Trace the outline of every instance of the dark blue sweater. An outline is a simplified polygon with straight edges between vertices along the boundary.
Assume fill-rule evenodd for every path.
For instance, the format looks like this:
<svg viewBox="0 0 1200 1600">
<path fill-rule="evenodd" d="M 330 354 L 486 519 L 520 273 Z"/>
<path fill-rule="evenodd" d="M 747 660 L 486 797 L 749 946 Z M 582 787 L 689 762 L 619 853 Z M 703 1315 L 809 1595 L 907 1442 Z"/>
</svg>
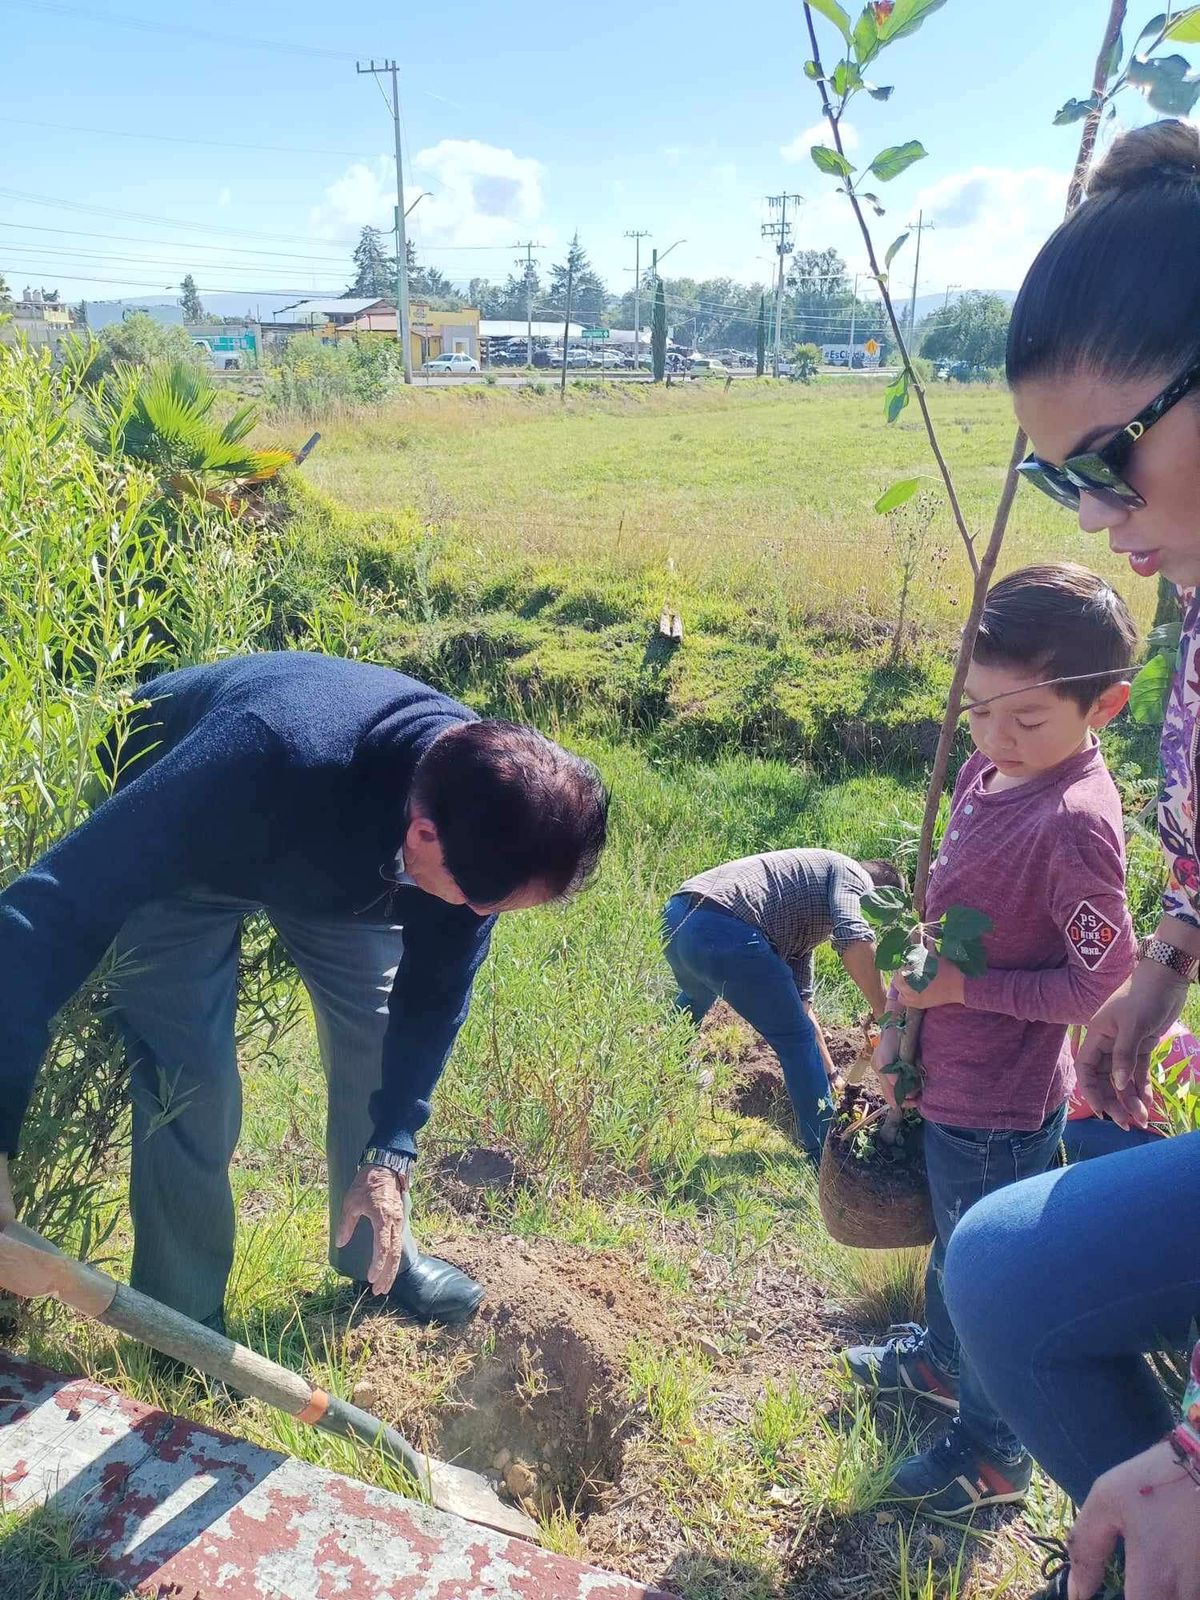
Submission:
<svg viewBox="0 0 1200 1600">
<path fill-rule="evenodd" d="M 408 886 L 388 886 L 406 826 L 406 808 L 416 760 L 442 730 L 476 717 L 467 707 L 396 671 L 343 659 L 288 652 L 237 658 L 171 673 L 153 681 L 123 758 L 117 791 L 0 896 L 0 1151 L 13 1152 L 54 1016 L 98 964 L 126 918 L 139 905 L 189 887 L 201 887 L 287 910 L 403 924 L 403 955 L 393 984 L 379 1090 L 369 1105 L 377 1143 L 415 1153 L 414 1136 L 430 1115 L 429 1098 L 467 1011 L 473 978 L 487 951 L 493 921 Z"/>
</svg>

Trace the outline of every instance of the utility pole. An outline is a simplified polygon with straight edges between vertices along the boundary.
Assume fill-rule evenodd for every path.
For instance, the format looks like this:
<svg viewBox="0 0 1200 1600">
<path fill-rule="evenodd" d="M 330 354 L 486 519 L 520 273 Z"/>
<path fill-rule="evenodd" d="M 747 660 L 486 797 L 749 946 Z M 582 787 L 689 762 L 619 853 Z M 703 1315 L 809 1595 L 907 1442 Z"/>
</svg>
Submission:
<svg viewBox="0 0 1200 1600">
<path fill-rule="evenodd" d="M 525 290 L 527 321 L 527 366 L 533 366 L 532 328 L 532 289 L 533 267 L 532 248 L 542 248 L 539 242 L 527 241 L 515 246 L 526 251 L 524 264 L 519 257 L 514 264 L 525 266 Z"/>
<path fill-rule="evenodd" d="M 393 119 L 396 178 L 395 232 L 396 258 L 397 336 L 401 346 L 404 381 L 407 386 L 413 384 L 410 319 L 402 155 L 397 63 L 393 58 L 377 65 L 372 57 L 368 67 L 356 62 L 356 73 L 372 75 L 378 81 L 381 74 L 390 73 L 392 84 L 391 110 Z"/>
<path fill-rule="evenodd" d="M 785 193 L 780 195 L 767 197 L 767 202 L 772 211 L 778 209 L 780 213 L 780 222 L 763 224 L 762 235 L 777 240 L 778 268 L 775 296 L 773 354 L 773 376 L 779 378 L 782 304 L 786 257 L 791 251 L 791 242 L 787 213 L 789 203 L 796 205 L 803 203 L 802 195 Z"/>
<path fill-rule="evenodd" d="M 922 237 L 923 231 L 930 230 L 935 226 L 931 223 L 926 225 L 923 220 L 923 209 L 918 214 L 918 221 L 915 226 L 917 237 L 912 294 L 910 304 L 908 335 L 910 347 L 913 343 L 915 332 L 915 322 L 917 291 Z"/>
<path fill-rule="evenodd" d="M 852 374 L 854 370 L 855 340 L 855 329 L 857 305 L 857 285 L 861 274 L 856 272 L 854 276 L 853 285 L 851 315 L 850 319 L 849 356 L 848 367 Z"/>
<path fill-rule="evenodd" d="M 640 357 L 640 289 L 641 285 L 640 262 L 640 238 L 649 236 L 649 230 L 626 230 L 624 237 L 635 239 L 635 260 L 634 321 L 635 343 L 634 349 L 636 370 Z"/>
<path fill-rule="evenodd" d="M 573 261 L 569 253 L 568 258 L 568 270 L 566 300 L 563 339 L 563 353 L 560 384 L 560 400 L 565 400 L 565 393 L 570 322 L 572 306 L 573 284 Z"/>
<path fill-rule="evenodd" d="M 958 284 L 949 284 L 946 289 L 945 294 L 943 310 L 944 314 L 948 311 L 949 298 L 952 291 L 956 289 L 960 289 L 962 286 Z"/>
</svg>

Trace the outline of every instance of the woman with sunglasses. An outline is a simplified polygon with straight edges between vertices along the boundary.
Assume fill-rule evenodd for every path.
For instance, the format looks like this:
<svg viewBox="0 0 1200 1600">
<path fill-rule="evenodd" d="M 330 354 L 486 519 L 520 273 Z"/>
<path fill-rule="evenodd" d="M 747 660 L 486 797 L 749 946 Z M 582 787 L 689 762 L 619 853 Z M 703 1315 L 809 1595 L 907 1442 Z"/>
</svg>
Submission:
<svg viewBox="0 0 1200 1600">
<path fill-rule="evenodd" d="M 1163 732 L 1160 831 L 1170 873 L 1163 914 L 1130 980 L 1097 1012 L 1076 1066 L 1091 1105 L 1123 1126 L 1145 1127 L 1151 1111 L 1149 1052 L 1180 1015 L 1200 965 L 1200 865 L 1197 836 L 1197 744 L 1200 731 L 1200 136 L 1190 124 L 1167 120 L 1122 136 L 1089 181 L 1088 198 L 1041 250 L 1014 306 L 1006 364 L 1017 414 L 1036 451 L 1019 469 L 1027 481 L 1076 513 L 1084 532 L 1104 533 L 1140 577 L 1163 576 L 1184 591 L 1183 636 Z M 1100 1592 L 1106 1560 L 1124 1540 L 1124 1600 L 1200 1600 L 1200 1345 L 1193 1356 L 1181 1420 L 1144 1356 L 1149 1350 L 1185 1347 L 1200 1309 L 1200 1133 L 1191 1133 L 1029 1180 L 986 1198 L 963 1219 L 947 1251 L 945 1295 L 965 1348 L 990 1399 L 1035 1457 L 1081 1508 L 1069 1541 L 1069 1561 L 1055 1562 L 1045 1595 L 1084 1600 Z"/>
</svg>

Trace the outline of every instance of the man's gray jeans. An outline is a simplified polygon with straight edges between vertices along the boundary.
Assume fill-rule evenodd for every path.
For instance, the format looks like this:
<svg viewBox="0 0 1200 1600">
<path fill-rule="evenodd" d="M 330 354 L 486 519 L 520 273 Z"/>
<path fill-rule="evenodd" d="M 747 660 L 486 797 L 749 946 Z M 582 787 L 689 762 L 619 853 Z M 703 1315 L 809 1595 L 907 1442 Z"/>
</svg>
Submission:
<svg viewBox="0 0 1200 1600">
<path fill-rule="evenodd" d="M 361 1220 L 349 1246 L 339 1250 L 334 1243 L 343 1200 L 372 1131 L 367 1102 L 380 1083 L 382 1043 L 388 1020 L 388 998 L 402 950 L 401 928 L 347 917 L 298 916 L 220 895 L 191 891 L 140 907 L 120 930 L 111 989 L 129 1052 L 133 1114 L 131 1205 L 134 1230 L 133 1287 L 199 1320 L 221 1311 L 233 1260 L 236 1217 L 228 1170 L 240 1130 L 243 1103 L 234 1042 L 241 929 L 246 915 L 265 909 L 302 978 L 312 1003 L 328 1092 L 327 1139 L 331 1264 L 340 1274 L 365 1280 L 373 1245 L 371 1226 Z M 406 1230 L 405 1265 L 410 1264 L 418 1249 Z"/>
</svg>

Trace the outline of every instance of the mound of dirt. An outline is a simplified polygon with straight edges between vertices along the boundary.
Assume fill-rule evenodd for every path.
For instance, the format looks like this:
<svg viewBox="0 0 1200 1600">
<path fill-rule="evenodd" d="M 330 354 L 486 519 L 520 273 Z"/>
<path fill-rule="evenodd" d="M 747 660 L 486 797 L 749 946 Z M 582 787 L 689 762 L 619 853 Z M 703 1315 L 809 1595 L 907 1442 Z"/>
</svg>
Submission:
<svg viewBox="0 0 1200 1600">
<path fill-rule="evenodd" d="M 752 1033 L 735 1060 L 736 1083 L 731 1106 L 739 1115 L 759 1117 L 790 1133 L 794 1130 L 794 1117 L 777 1056 L 760 1036 Z M 832 1060 L 838 1071 L 844 1073 L 853 1065 L 863 1051 L 864 1039 L 861 1028 L 823 1026 L 823 1030 Z M 736 1014 L 725 1002 L 719 1001 L 711 1010 L 705 1024 L 705 1031 L 724 1029 L 737 1021 Z"/>
<path fill-rule="evenodd" d="M 403 1419 L 430 1452 L 493 1476 L 532 1512 L 547 1512 L 560 1504 L 585 1517 L 608 1487 L 618 1482 L 630 1419 L 625 1376 L 625 1351 L 636 1338 L 670 1339 L 672 1333 L 648 1287 L 640 1281 L 629 1257 L 617 1252 L 592 1252 L 544 1240 L 528 1243 L 508 1236 L 489 1241 L 461 1235 L 430 1246 L 487 1285 L 488 1295 L 473 1322 L 460 1329 L 416 1329 L 367 1311 L 350 1334 L 350 1353 L 364 1360 L 356 1397 L 390 1420 Z"/>
</svg>

